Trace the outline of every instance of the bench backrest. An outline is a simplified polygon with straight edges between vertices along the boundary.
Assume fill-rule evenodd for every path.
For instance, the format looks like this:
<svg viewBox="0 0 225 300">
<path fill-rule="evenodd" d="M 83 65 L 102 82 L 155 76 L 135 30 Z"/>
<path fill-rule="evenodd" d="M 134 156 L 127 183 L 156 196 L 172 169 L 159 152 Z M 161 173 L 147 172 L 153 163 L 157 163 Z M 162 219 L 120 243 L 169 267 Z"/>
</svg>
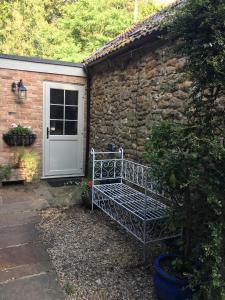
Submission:
<svg viewBox="0 0 225 300">
<path fill-rule="evenodd" d="M 121 181 L 122 179 L 122 171 L 123 151 L 119 150 L 118 152 L 96 152 L 93 148 L 91 152 L 93 160 L 92 165 L 92 171 L 93 183 L 94 185 L 96 181 L 99 182 L 103 181 L 108 183 L 112 181 Z"/>
<path fill-rule="evenodd" d="M 123 162 L 122 179 L 138 186 L 144 188 L 149 189 L 151 185 L 151 184 L 148 180 L 150 168 L 145 166 L 134 162 L 129 160 L 125 160 L 124 158 Z"/>
<path fill-rule="evenodd" d="M 96 152 L 93 148 L 91 152 L 93 159 L 93 165 L 92 163 L 93 169 L 92 171 L 93 175 L 93 183 L 98 182 L 111 183 L 120 181 L 121 182 L 124 180 L 130 183 L 145 189 L 152 192 L 157 190 L 157 183 L 155 183 L 150 179 L 149 174 L 150 168 L 146 166 L 139 164 L 129 160 L 124 159 L 123 154 L 123 149 L 121 149 L 117 152 Z"/>
</svg>

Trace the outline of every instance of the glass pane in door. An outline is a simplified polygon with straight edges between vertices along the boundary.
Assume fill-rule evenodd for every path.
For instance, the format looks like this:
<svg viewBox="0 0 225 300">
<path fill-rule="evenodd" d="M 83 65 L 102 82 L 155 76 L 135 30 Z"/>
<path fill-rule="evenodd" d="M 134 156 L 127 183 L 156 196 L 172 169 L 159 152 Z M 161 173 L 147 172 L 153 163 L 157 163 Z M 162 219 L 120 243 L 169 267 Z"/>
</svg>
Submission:
<svg viewBox="0 0 225 300">
<path fill-rule="evenodd" d="M 62 89 L 52 89 L 51 87 L 50 92 L 50 104 L 62 104 L 63 106 L 64 102 L 64 90 Z"/>
<path fill-rule="evenodd" d="M 50 89 L 50 135 L 77 135 L 78 129 L 78 91 L 65 90 L 59 89 Z"/>
<path fill-rule="evenodd" d="M 77 107 L 78 103 L 78 91 L 74 91 L 66 90 L 65 93 L 65 104 L 68 105 L 76 105 Z"/>
<path fill-rule="evenodd" d="M 77 135 L 77 121 L 73 122 L 74 121 L 66 121 L 65 124 L 65 135 Z"/>
<path fill-rule="evenodd" d="M 63 120 L 59 121 L 60 120 L 51 120 L 50 123 L 50 134 L 53 135 L 63 135 Z"/>
<path fill-rule="evenodd" d="M 62 105 L 51 105 L 50 108 L 50 119 L 64 119 L 64 106 Z"/>
<path fill-rule="evenodd" d="M 78 118 L 78 107 L 72 106 L 66 106 L 65 109 L 65 119 L 68 120 L 77 120 Z"/>
</svg>

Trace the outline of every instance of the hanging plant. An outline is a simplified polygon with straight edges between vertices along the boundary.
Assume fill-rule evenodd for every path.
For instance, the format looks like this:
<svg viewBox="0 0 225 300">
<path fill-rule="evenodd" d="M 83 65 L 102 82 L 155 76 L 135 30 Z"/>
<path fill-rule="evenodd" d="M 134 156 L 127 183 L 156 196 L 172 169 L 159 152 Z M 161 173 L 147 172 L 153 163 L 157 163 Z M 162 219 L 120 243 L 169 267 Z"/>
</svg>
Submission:
<svg viewBox="0 0 225 300">
<path fill-rule="evenodd" d="M 12 146 L 28 146 L 33 144 L 36 138 L 36 136 L 32 131 L 32 130 L 31 126 L 21 126 L 23 125 L 13 123 L 11 126 L 10 130 L 5 134 L 3 134 L 3 139 L 6 143 L 7 145 Z"/>
</svg>

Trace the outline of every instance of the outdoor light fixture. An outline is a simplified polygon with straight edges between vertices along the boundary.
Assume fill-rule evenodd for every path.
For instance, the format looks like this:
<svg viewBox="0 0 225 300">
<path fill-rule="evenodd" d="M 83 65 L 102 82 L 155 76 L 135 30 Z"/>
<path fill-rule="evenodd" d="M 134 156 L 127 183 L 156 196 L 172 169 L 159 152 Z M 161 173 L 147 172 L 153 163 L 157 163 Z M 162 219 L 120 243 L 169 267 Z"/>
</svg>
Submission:
<svg viewBox="0 0 225 300">
<path fill-rule="evenodd" d="M 17 92 L 17 101 L 18 103 L 22 103 L 26 100 L 27 94 L 27 89 L 24 85 L 22 80 L 21 79 L 18 83 L 14 82 L 12 84 L 12 92 L 16 94 Z"/>
</svg>

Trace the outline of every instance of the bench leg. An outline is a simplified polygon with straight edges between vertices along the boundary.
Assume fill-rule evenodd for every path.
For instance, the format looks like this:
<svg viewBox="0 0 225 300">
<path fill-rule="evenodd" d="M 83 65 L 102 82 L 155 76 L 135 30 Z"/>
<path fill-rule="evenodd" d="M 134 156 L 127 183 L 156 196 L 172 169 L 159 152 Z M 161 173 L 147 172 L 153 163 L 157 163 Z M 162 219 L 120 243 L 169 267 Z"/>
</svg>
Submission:
<svg viewBox="0 0 225 300">
<path fill-rule="evenodd" d="M 92 189 L 91 202 L 91 212 L 93 212 L 94 206 L 93 200 L 94 194 L 93 187 Z"/>
</svg>

